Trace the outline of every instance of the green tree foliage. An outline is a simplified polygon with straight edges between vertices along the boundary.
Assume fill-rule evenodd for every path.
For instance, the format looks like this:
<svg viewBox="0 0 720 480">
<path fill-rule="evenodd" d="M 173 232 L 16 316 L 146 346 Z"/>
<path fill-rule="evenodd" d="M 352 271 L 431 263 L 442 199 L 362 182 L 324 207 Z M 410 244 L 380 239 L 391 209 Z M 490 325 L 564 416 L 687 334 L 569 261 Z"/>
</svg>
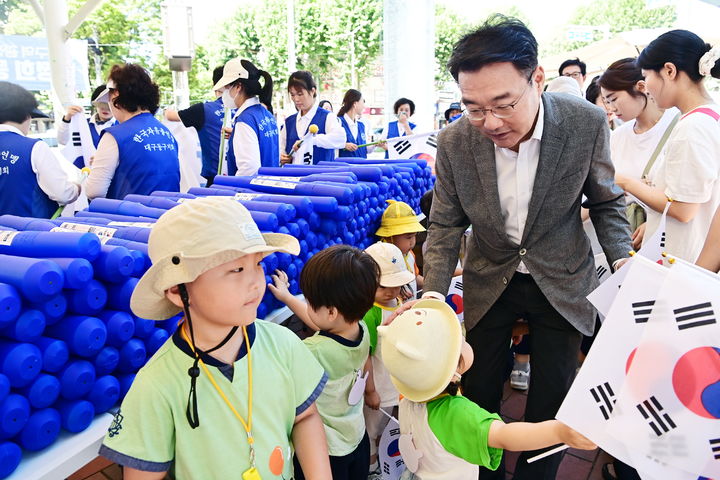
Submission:
<svg viewBox="0 0 720 480">
<path fill-rule="evenodd" d="M 435 28 L 435 46 L 436 74 L 435 79 L 438 85 L 453 80 L 447 68 L 447 63 L 450 58 L 454 45 L 460 38 L 464 34 L 471 30 L 472 24 L 466 21 L 463 17 L 451 10 L 441 4 L 437 4 L 435 14 L 436 23 Z"/>
<path fill-rule="evenodd" d="M 348 85 L 350 80 L 352 49 L 351 34 L 354 39 L 354 54 L 356 71 L 360 80 L 369 73 L 373 62 L 381 54 L 382 0 L 294 0 L 296 63 L 297 68 L 311 71 L 319 85 Z M 289 73 L 287 59 L 287 0 L 267 0 L 251 5 L 245 5 L 239 8 L 232 17 L 224 21 L 214 30 L 218 33 L 209 41 L 208 56 L 211 65 L 221 64 L 233 57 L 247 58 L 272 75 L 278 98 Z"/>
<path fill-rule="evenodd" d="M 604 35 L 603 28 L 610 34 L 644 28 L 672 27 L 677 19 L 676 5 L 671 5 L 648 9 L 645 0 L 608 0 L 600 2 L 594 2 L 578 8 L 570 20 L 569 25 L 595 26 L 600 28 L 594 32 L 592 42 L 571 41 L 566 38 L 565 32 L 553 42 L 548 49 L 548 53 L 573 50 L 602 39 Z"/>
</svg>

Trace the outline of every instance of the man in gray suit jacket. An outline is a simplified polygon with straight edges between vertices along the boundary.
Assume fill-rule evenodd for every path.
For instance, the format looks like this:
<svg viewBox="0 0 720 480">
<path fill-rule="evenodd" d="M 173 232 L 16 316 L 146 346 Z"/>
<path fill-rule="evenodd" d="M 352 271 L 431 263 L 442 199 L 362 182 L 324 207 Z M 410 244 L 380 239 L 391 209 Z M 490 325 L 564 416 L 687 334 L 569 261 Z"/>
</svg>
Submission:
<svg viewBox="0 0 720 480">
<path fill-rule="evenodd" d="M 425 295 L 446 294 L 455 265 L 463 232 L 472 225 L 463 269 L 466 338 L 475 350 L 475 364 L 463 377 L 464 394 L 492 413 L 499 411 L 512 328 L 519 317 L 528 321 L 531 336 L 532 374 L 524 420 L 534 422 L 553 419 L 574 378 L 582 334 L 592 335 L 596 312 L 585 297 L 598 285 L 590 243 L 584 232 L 580 212 L 583 197 L 608 262 L 617 268 L 631 249 L 629 225 L 626 219 L 623 192 L 614 182 L 614 172 L 609 153 L 609 133 L 604 112 L 584 100 L 562 94 L 543 93 L 544 71 L 537 63 L 537 44 L 531 32 L 518 20 L 495 16 L 478 30 L 463 37 L 455 47 L 448 67 L 460 86 L 466 114 L 439 134 L 436 167 L 437 174 L 425 258 Z M 521 455 L 513 478 L 526 480 L 553 479 L 562 456 L 558 454 L 529 465 L 525 460 L 537 451 Z M 481 471 L 480 478 L 505 478 L 502 466 L 499 472 Z"/>
</svg>

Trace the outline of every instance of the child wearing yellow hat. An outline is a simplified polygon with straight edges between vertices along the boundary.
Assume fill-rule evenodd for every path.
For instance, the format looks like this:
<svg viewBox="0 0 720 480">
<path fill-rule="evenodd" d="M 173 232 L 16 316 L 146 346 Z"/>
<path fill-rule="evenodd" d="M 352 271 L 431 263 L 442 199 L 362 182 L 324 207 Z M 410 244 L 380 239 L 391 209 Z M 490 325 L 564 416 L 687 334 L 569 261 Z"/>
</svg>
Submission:
<svg viewBox="0 0 720 480">
<path fill-rule="evenodd" d="M 417 233 L 427 231 L 421 224 L 418 217 L 412 208 L 406 203 L 393 200 L 387 200 L 388 206 L 382 216 L 380 228 L 376 231 L 376 235 L 384 242 L 392 243 L 401 250 L 406 268 L 413 274 L 413 279 L 408 286 L 408 292 L 403 294 L 404 300 L 416 298 L 418 289 L 423 287 L 423 279 L 416 265 L 415 256 L 412 251 L 415 246 Z"/>
<path fill-rule="evenodd" d="M 298 240 L 285 234 L 261 233 L 246 208 L 228 197 L 209 197 L 184 203 L 164 213 L 153 227 L 147 248 L 153 264 L 140 280 L 131 297 L 131 308 L 138 317 L 163 321 L 182 312 L 185 317 L 175 333 L 139 371 L 101 447 L 100 454 L 125 467 L 125 478 L 147 480 L 164 478 L 168 470 L 175 480 L 240 478 L 248 480 L 293 478 L 292 450 L 309 478 L 331 479 L 324 428 L 314 402 L 327 382 L 327 373 L 293 332 L 278 325 L 256 319 L 257 309 L 265 291 L 265 277 L 260 262 L 264 255 L 277 251 L 298 255 Z"/>
<path fill-rule="evenodd" d="M 460 376 L 471 367 L 473 360 L 472 348 L 463 338 L 457 317 L 450 307 L 441 300 L 428 299 L 418 301 L 411 309 L 398 316 L 390 325 L 378 327 L 378 334 L 382 341 L 382 355 L 393 382 L 402 396 L 399 408 L 400 436 L 399 447 L 409 474 L 404 475 L 402 479 L 437 480 L 443 479 L 474 480 L 478 478 L 478 464 L 495 471 L 501 462 L 503 449 L 518 451 L 536 450 L 561 443 L 577 448 L 590 450 L 597 447 L 590 441 L 569 427 L 555 420 L 536 423 L 522 422 L 504 423 L 497 414 L 489 413 L 458 393 Z"/>
</svg>

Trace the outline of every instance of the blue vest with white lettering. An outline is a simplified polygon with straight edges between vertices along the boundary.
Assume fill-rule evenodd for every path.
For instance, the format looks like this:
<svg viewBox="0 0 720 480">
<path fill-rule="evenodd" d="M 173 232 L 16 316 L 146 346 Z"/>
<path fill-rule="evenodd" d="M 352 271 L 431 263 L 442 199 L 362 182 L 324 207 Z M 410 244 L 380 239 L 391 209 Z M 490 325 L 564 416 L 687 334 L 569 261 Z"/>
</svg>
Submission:
<svg viewBox="0 0 720 480">
<path fill-rule="evenodd" d="M 278 130 L 277 123 L 273 115 L 261 104 L 256 104 L 248 107 L 239 114 L 235 120 L 230 145 L 233 145 L 233 141 L 235 133 L 235 126 L 239 123 L 243 123 L 251 127 L 258 137 L 261 167 L 279 167 L 279 151 Z M 228 162 L 228 175 L 235 175 L 237 171 L 237 166 L 234 156 L 234 147 L 233 149 L 233 159 L 232 163 Z"/>
<path fill-rule="evenodd" d="M 396 138 L 402 136 L 407 136 L 404 132 L 400 135 L 398 123 L 397 119 L 396 121 L 390 122 L 388 125 L 387 135 L 387 139 Z M 409 127 L 410 125 L 411 130 L 415 130 L 416 124 L 409 122 Z M 389 158 L 389 151 L 386 151 L 385 156 L 386 159 Z"/>
<path fill-rule="evenodd" d="M 221 137 L 221 132 L 224 115 L 224 107 L 221 97 L 214 101 L 207 101 L 203 103 L 204 113 L 204 122 L 202 127 L 197 131 L 201 148 L 202 156 L 202 165 L 201 176 L 206 177 L 217 175 L 219 156 L 219 149 Z"/>
<path fill-rule="evenodd" d="M 291 152 L 292 148 L 296 141 L 300 140 L 296 126 L 296 120 L 298 112 L 286 118 L 285 122 L 286 136 L 285 152 Z M 313 149 L 313 165 L 321 161 L 331 161 L 335 159 L 334 149 L 328 149 L 315 146 Z M 325 128 L 327 115 L 331 112 L 324 109 L 318 108 L 309 125 L 316 125 L 318 128 L 318 134 L 326 134 Z M 302 132 L 304 137 L 306 132 Z"/>
<path fill-rule="evenodd" d="M 0 215 L 7 214 L 21 216 L 41 218 L 50 218 L 57 209 L 59 205 L 52 201 L 38 185 L 36 173 L 32 169 L 31 155 L 35 144 L 42 140 L 29 138 L 14 132 L 4 131 L 0 133 Z"/>
<path fill-rule="evenodd" d="M 353 138 L 350 127 L 343 115 L 340 119 L 342 125 L 346 133 L 346 138 L 348 143 L 353 143 L 357 145 L 366 144 L 365 127 L 364 123 L 357 121 L 357 137 Z M 352 152 L 342 148 L 339 152 L 339 157 L 348 157 L 367 158 L 367 147 L 361 147 Z"/>
<path fill-rule="evenodd" d="M 122 199 L 128 194 L 148 195 L 157 190 L 179 192 L 180 175 L 177 143 L 171 132 L 149 113 L 141 113 L 124 122 L 104 130 L 102 134 L 111 134 L 117 142 L 119 151 L 119 161 L 105 198 Z"/>
</svg>

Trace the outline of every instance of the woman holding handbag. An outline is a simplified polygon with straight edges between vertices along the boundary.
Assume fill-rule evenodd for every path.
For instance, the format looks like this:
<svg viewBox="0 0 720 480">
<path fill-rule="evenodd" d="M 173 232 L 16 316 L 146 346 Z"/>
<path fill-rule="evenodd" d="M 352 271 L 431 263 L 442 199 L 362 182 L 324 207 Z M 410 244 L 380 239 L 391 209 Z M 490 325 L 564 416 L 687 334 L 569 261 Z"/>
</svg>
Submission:
<svg viewBox="0 0 720 480">
<path fill-rule="evenodd" d="M 668 139 L 663 153 L 651 167 L 644 181 L 620 174 L 616 175 L 616 183 L 649 207 L 645 239 L 649 238 L 658 228 L 665 207 L 670 201 L 665 232 L 665 252 L 690 262 L 695 262 L 705 242 L 713 216 L 720 203 L 720 108 L 712 99 L 703 83 L 704 77 L 720 78 L 720 47 L 713 48 L 693 33 L 685 30 L 673 30 L 662 35 L 648 45 L 638 57 L 637 64 L 643 71 L 647 88 L 659 107 L 664 108 L 677 107 L 683 115 Z"/>
<path fill-rule="evenodd" d="M 611 155 L 617 174 L 636 179 L 644 179 L 660 154 L 680 116 L 679 111 L 675 108 L 664 109 L 659 107 L 648 92 L 644 77 L 634 58 L 625 58 L 615 62 L 599 77 L 599 84 L 603 101 L 607 110 L 625 122 L 612 132 L 610 139 Z M 645 230 L 646 212 L 633 196 L 628 195 L 627 215 L 631 225 L 633 246 L 636 250 L 641 246 Z"/>
</svg>

